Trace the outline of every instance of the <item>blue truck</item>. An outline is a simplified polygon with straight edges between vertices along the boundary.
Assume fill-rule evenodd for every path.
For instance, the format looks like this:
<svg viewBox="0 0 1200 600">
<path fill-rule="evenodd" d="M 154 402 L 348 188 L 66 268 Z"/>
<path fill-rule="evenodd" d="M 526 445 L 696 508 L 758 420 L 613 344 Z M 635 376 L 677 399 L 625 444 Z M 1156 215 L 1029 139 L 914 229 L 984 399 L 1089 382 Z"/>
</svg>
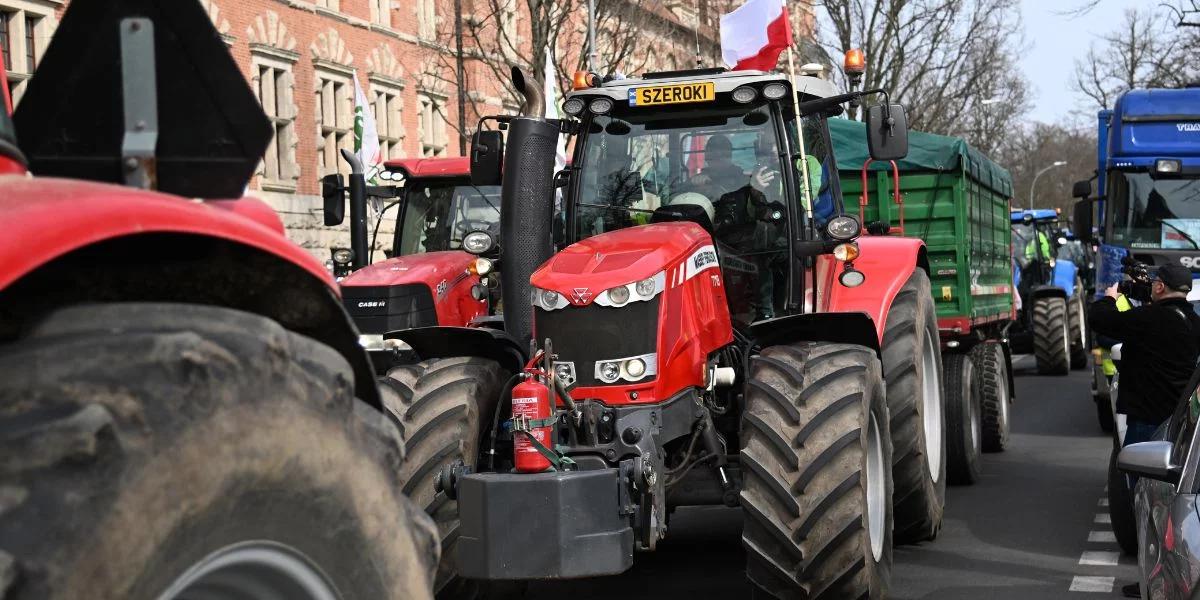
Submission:
<svg viewBox="0 0 1200 600">
<path fill-rule="evenodd" d="M 1073 228 L 1078 239 L 1096 243 L 1094 290 L 1097 295 L 1122 277 L 1122 260 L 1127 256 L 1149 265 L 1180 264 L 1192 270 L 1194 281 L 1200 280 L 1200 87 L 1130 90 L 1119 97 L 1112 109 L 1098 112 L 1098 167 L 1094 179 L 1098 184 L 1093 192 L 1091 180 L 1075 182 L 1072 195 L 1080 199 L 1074 206 Z M 1102 428 L 1109 430 L 1112 422 L 1108 383 L 1102 360 L 1095 360 L 1093 394 Z M 1195 304 L 1200 298 L 1200 285 L 1195 284 L 1188 298 Z"/>
</svg>

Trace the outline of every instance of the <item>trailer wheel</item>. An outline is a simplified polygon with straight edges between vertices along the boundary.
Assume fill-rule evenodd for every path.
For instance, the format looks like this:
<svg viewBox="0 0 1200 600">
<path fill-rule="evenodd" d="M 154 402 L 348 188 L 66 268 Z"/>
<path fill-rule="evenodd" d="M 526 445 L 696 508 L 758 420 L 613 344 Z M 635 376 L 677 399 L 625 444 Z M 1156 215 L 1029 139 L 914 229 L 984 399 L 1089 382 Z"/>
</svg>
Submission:
<svg viewBox="0 0 1200 600">
<path fill-rule="evenodd" d="M 1125 555 L 1132 556 L 1137 556 L 1137 532 L 1133 504 L 1133 492 L 1128 486 L 1128 479 L 1117 467 L 1117 456 L 1120 451 L 1120 446 L 1114 445 L 1108 467 L 1107 493 L 1111 526 L 1120 548 Z"/>
<path fill-rule="evenodd" d="M 980 457 L 982 437 L 982 426 L 978 382 L 972 360 L 968 355 L 959 354 L 944 356 L 949 457 L 948 470 L 950 482 L 957 485 L 969 485 L 977 482 L 980 472 Z"/>
<path fill-rule="evenodd" d="M 935 312 L 928 277 L 924 271 L 917 268 L 894 299 L 887 316 L 882 347 L 882 364 L 886 385 L 886 394 L 891 420 L 890 427 L 894 446 L 893 465 L 896 543 L 910 543 L 934 539 L 940 528 L 944 511 L 947 438 L 941 380 L 942 364 Z"/>
<path fill-rule="evenodd" d="M 308 599 L 334 597 L 432 599 L 432 579 L 438 548 L 433 522 L 399 492 L 398 471 L 403 450 L 399 429 L 385 414 L 355 399 L 352 368 L 340 354 L 319 342 L 287 331 L 271 320 L 239 311 L 198 305 L 133 303 L 70 307 L 50 313 L 23 338 L 0 347 L 0 536 L 1 596 L 7 599 L 264 597 Z"/>
<path fill-rule="evenodd" d="M 1082 296 L 1082 284 L 1077 280 L 1076 289 L 1080 291 L 1069 300 L 1070 324 L 1069 330 L 1070 338 L 1070 369 L 1079 370 L 1086 368 L 1089 363 L 1090 346 L 1088 339 L 1086 312 Z"/>
<path fill-rule="evenodd" d="M 496 405 L 504 387 L 505 373 L 496 361 L 475 357 L 453 357 L 394 367 L 380 381 L 385 405 L 399 420 L 404 428 L 406 457 L 399 476 L 403 483 L 402 492 L 433 517 L 439 528 L 442 556 L 434 586 L 439 598 L 490 598 L 500 596 L 501 583 L 491 587 L 484 582 L 462 579 L 455 576 L 454 555 L 459 525 L 457 502 L 435 490 L 435 483 L 443 466 L 459 460 L 473 469 L 477 467 L 484 427 L 490 427 Z"/>
<path fill-rule="evenodd" d="M 872 350 L 857 345 L 806 342 L 768 347 L 752 360 L 746 391 L 746 407 L 741 422 L 741 457 L 744 481 L 740 497 L 744 515 L 743 543 L 747 552 L 747 575 L 753 584 L 777 598 L 803 597 L 809 599 L 861 598 L 880 599 L 887 595 L 892 561 L 891 445 L 879 363 Z"/>
<path fill-rule="evenodd" d="M 1033 308 L 1033 327 L 1034 349 L 1038 374 L 1067 375 L 1070 368 L 1070 341 L 1066 300 L 1058 297 L 1043 297 L 1035 300 Z"/>
<path fill-rule="evenodd" d="M 981 447 L 983 452 L 1003 452 L 1008 444 L 1010 424 L 1010 412 L 1012 400 L 1007 367 L 1004 352 L 1001 344 L 994 342 L 984 342 L 976 345 L 970 353 L 977 380 L 981 411 Z"/>
</svg>

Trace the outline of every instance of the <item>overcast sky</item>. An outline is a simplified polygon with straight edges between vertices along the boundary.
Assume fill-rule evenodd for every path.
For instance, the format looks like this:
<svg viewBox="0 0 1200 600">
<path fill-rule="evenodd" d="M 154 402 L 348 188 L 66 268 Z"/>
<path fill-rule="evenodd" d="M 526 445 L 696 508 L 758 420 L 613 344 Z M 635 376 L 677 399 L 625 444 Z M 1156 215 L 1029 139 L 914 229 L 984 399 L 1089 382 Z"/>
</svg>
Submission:
<svg viewBox="0 0 1200 600">
<path fill-rule="evenodd" d="M 1083 104 L 1078 94 L 1072 91 L 1074 62 L 1084 56 L 1096 35 L 1111 31 L 1119 25 L 1126 8 L 1155 4 L 1150 0 L 1102 0 L 1099 5 L 1086 15 L 1078 17 L 1058 14 L 1080 5 L 1085 0 L 1021 0 L 1026 44 L 1028 48 L 1020 65 L 1033 86 L 1033 103 L 1029 119 L 1046 122 L 1061 122 L 1072 111 L 1077 111 Z"/>
</svg>

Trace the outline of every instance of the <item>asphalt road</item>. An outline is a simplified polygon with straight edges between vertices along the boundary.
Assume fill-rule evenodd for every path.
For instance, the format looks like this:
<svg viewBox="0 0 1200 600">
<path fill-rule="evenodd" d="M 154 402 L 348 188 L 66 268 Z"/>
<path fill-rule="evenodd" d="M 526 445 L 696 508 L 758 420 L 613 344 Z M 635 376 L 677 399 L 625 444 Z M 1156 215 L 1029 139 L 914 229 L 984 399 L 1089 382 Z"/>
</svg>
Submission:
<svg viewBox="0 0 1200 600">
<path fill-rule="evenodd" d="M 984 455 L 982 479 L 974 486 L 949 488 L 944 526 L 937 541 L 896 548 L 890 598 L 898 600 L 1082 599 L 1120 597 L 1120 586 L 1136 578 L 1135 560 L 1119 556 L 1104 519 L 1105 472 L 1111 441 L 1099 431 L 1089 391 L 1088 371 L 1077 371 L 1066 377 L 1041 377 L 1033 374 L 1031 357 L 1019 357 L 1010 449 L 1004 453 Z M 621 576 L 532 585 L 529 600 L 555 600 L 703 598 L 750 599 L 751 591 L 744 579 L 744 555 L 740 542 L 741 515 L 737 509 L 697 508 L 679 511 L 672 519 L 672 532 L 655 553 L 637 555 L 634 568 Z"/>
</svg>

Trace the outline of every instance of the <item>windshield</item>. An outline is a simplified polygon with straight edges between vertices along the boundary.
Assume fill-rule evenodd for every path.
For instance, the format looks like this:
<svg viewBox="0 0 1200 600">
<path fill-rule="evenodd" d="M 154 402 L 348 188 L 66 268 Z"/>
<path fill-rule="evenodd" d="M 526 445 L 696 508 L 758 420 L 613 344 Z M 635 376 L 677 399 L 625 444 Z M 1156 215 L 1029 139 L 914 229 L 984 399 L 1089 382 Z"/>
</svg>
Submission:
<svg viewBox="0 0 1200 600">
<path fill-rule="evenodd" d="M 1114 171 L 1111 175 L 1108 197 L 1112 205 L 1113 217 L 1112 239 L 1116 243 L 1138 248 L 1200 249 L 1200 178 L 1171 179 L 1155 179 L 1147 172 Z"/>
<path fill-rule="evenodd" d="M 773 118 L 768 104 L 748 107 L 743 106 L 670 113 L 640 111 L 616 116 L 597 116 L 590 121 L 579 160 L 579 185 L 575 203 L 575 234 L 578 239 L 621 228 L 648 223 L 653 212 L 661 206 L 684 204 L 698 206 L 709 216 L 720 238 L 726 224 L 772 207 L 782 217 L 780 233 L 786 234 L 786 218 L 791 206 L 781 173 L 786 172 L 780 154 Z M 824 219 L 834 211 L 829 179 L 829 152 L 822 122 L 805 118 L 805 140 L 814 199 L 820 197 L 827 209 L 821 212 Z"/>
<path fill-rule="evenodd" d="M 498 237 L 499 225 L 500 186 L 480 186 L 444 184 L 427 185 L 410 181 L 405 190 L 402 223 L 396 228 L 395 255 L 406 255 L 445 250 L 460 249 L 463 236 L 473 230 L 486 230 Z"/>
</svg>

